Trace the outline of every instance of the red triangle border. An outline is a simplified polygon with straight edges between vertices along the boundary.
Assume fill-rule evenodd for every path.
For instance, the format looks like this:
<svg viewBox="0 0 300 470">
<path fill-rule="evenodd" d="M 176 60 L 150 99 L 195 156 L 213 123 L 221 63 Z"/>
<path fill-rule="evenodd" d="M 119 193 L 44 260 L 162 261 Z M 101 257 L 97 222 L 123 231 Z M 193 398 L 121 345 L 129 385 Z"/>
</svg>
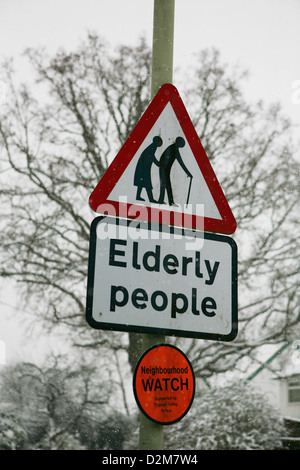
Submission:
<svg viewBox="0 0 300 470">
<path fill-rule="evenodd" d="M 106 171 L 90 196 L 89 201 L 90 206 L 94 212 L 158 223 L 164 223 L 192 229 L 200 229 L 208 232 L 228 234 L 233 234 L 236 229 L 236 222 L 228 203 L 211 165 L 176 87 L 171 84 L 164 84 L 159 90 L 124 144 Z M 109 195 L 117 183 L 165 107 L 167 103 L 171 104 L 199 167 L 211 193 L 222 219 L 217 219 L 159 209 L 149 206 L 142 206 L 135 204 L 130 204 L 109 200 Z"/>
</svg>

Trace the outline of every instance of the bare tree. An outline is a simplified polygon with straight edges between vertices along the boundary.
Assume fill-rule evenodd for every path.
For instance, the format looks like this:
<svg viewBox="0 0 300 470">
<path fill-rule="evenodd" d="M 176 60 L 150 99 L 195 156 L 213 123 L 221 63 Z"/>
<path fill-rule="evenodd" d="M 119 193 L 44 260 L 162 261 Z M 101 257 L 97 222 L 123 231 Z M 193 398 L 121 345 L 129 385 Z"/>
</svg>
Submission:
<svg viewBox="0 0 300 470">
<path fill-rule="evenodd" d="M 122 348 L 128 352 L 132 368 L 139 353 L 140 335 L 119 333 L 90 330 L 85 321 L 85 305 L 89 228 L 93 215 L 88 206 L 89 195 L 149 103 L 151 53 L 142 39 L 136 47 L 121 46 L 114 53 L 94 34 L 73 53 L 61 51 L 51 58 L 43 51 L 26 51 L 36 73 L 37 83 L 32 87 L 16 85 L 11 64 L 6 63 L 2 70 L 7 89 L 7 101 L 1 108 L 0 129 L 1 161 L 1 274 L 17 280 L 30 308 L 49 326 L 65 324 L 74 343 L 93 348 L 101 346 L 109 351 Z M 299 240 L 296 229 L 299 209 L 299 166 L 292 143 L 292 126 L 283 116 L 279 106 L 265 107 L 262 103 L 247 104 L 240 89 L 246 74 L 238 68 L 233 70 L 222 63 L 217 51 L 204 51 L 199 56 L 196 67 L 190 73 L 189 80 L 184 80 L 180 92 L 236 218 L 238 229 L 235 235 L 239 248 L 239 336 L 230 344 L 184 339 L 168 338 L 182 345 L 193 361 L 197 374 L 207 376 L 239 366 L 239 360 L 246 356 L 251 358 L 256 348 L 265 343 L 291 339 L 299 322 Z"/>
<path fill-rule="evenodd" d="M 150 71 L 150 53 L 142 40 L 137 48 L 122 47 L 111 57 L 105 46 L 97 37 L 90 35 L 87 42 L 76 53 L 68 54 L 62 52 L 50 60 L 43 51 L 28 50 L 26 53 L 37 73 L 38 95 L 32 94 L 24 84 L 18 90 L 14 82 L 11 64 L 6 64 L 3 71 L 7 90 L 7 101 L 3 107 L 0 127 L 1 141 L 1 158 L 3 182 L 1 193 L 4 202 L 1 219 L 5 226 L 5 235 L 1 236 L 4 257 L 2 275 L 14 277 L 24 289 L 28 310 L 38 302 L 42 316 L 48 327 L 58 322 L 75 328 L 80 327 L 82 335 L 89 338 L 81 341 L 76 330 L 76 341 L 92 346 L 109 343 L 109 347 L 126 347 L 126 339 L 120 340 L 120 335 L 99 334 L 88 327 L 85 320 L 85 296 L 90 222 L 93 216 L 88 205 L 89 195 L 107 167 L 109 161 L 135 125 L 147 103 Z"/>
<path fill-rule="evenodd" d="M 51 357 L 41 366 L 31 363 L 19 363 L 9 366 L 1 372 L 1 412 L 10 418 L 10 429 L 22 429 L 22 442 L 18 442 L 21 448 L 42 449 L 52 449 L 85 448 L 84 444 L 89 447 L 90 443 L 87 436 L 93 434 L 94 429 L 97 425 L 104 441 L 106 433 L 103 422 L 109 418 L 113 419 L 113 409 L 109 406 L 110 382 L 99 385 L 96 368 L 76 363 L 73 367 L 64 363 L 63 358 L 59 357 Z M 18 440 L 13 434 L 9 443 L 12 449 Z"/>
<path fill-rule="evenodd" d="M 263 344 L 294 340 L 299 330 L 299 239 L 296 228 L 299 211 L 299 157 L 293 145 L 293 126 L 283 114 L 279 103 L 266 106 L 261 102 L 250 105 L 244 100 L 240 84 L 248 75 L 238 68 L 229 73 L 225 66 L 221 66 L 219 53 L 204 51 L 201 55 L 192 86 L 186 93 L 186 99 L 194 117 L 199 136 L 212 162 L 237 221 L 237 230 L 234 236 L 238 244 L 239 258 L 239 333 L 236 341 L 227 345 L 193 341 L 185 342 L 185 347 L 194 361 L 198 375 L 210 375 L 216 371 L 224 371 L 240 365 L 239 359 L 243 357 L 254 358 L 257 350 Z"/>
</svg>

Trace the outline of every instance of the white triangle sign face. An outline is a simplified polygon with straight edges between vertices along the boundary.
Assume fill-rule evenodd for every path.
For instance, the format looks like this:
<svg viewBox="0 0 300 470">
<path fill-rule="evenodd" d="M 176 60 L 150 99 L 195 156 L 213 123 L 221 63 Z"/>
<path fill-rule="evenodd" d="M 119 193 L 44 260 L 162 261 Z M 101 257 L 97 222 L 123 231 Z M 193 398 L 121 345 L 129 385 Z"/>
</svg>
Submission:
<svg viewBox="0 0 300 470">
<path fill-rule="evenodd" d="M 176 88 L 170 84 L 165 84 L 160 89 L 90 196 L 90 206 L 95 212 L 100 213 L 200 230 L 204 231 L 231 234 L 236 230 L 236 222 L 210 163 L 183 103 Z"/>
</svg>

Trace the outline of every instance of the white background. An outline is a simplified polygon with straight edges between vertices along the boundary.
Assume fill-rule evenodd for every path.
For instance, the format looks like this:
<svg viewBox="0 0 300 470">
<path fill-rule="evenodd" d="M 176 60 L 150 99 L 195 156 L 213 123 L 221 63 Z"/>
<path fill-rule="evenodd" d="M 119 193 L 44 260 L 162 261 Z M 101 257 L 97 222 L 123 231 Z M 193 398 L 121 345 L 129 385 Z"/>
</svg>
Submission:
<svg viewBox="0 0 300 470">
<path fill-rule="evenodd" d="M 105 217 L 98 224 L 95 261 L 95 272 L 93 296 L 93 318 L 98 322 L 156 328 L 163 328 L 180 331 L 192 331 L 198 333 L 204 333 L 228 335 L 232 328 L 232 248 L 228 242 L 208 239 L 201 240 L 201 248 L 194 242 L 195 249 L 186 249 L 192 246 L 191 239 L 166 233 L 158 240 L 152 239 L 151 234 L 148 230 L 129 228 L 124 227 L 116 239 L 126 241 L 126 245 L 116 243 L 115 248 L 111 248 L 111 241 L 115 236 L 114 232 L 116 228 L 114 224 L 107 224 Z M 123 307 L 116 304 L 115 311 L 110 310 L 112 286 L 125 287 L 129 295 L 128 302 Z M 175 318 L 171 318 L 171 302 L 172 294 L 184 294 L 188 300 L 188 307 L 185 313 L 177 313 Z M 142 261 L 144 254 L 149 251 L 157 253 L 156 246 L 160 247 L 160 258 L 159 271 L 151 271 L 144 268 Z M 150 296 L 157 291 L 162 291 L 168 296 L 168 304 L 164 310 L 160 311 L 151 307 Z M 143 289 L 147 295 L 148 299 L 141 303 L 145 303 L 146 307 L 141 310 L 132 305 L 131 296 L 132 292 L 138 288 Z M 201 301 L 208 296 L 216 301 L 215 317 L 208 317 L 201 312 Z M 163 266 L 163 259 L 167 254 L 175 255 L 178 261 L 177 272 L 173 274 L 167 273 Z M 210 277 L 205 264 L 205 260 L 209 261 L 212 270 L 217 261 L 219 264 L 213 282 L 208 284 Z M 200 315 L 195 315 L 191 312 L 192 300 L 192 288 L 197 288 L 197 302 L 196 307 L 200 311 Z M 195 251 L 200 252 L 200 270 L 204 277 L 195 276 Z M 137 243 L 138 248 L 137 259 L 140 269 L 136 269 L 133 265 L 133 242 Z M 187 275 L 182 274 L 183 257 L 191 257 L 194 262 L 187 264 Z M 121 303 L 125 297 L 120 290 L 116 298 Z M 149 265 L 154 266 L 154 257 L 149 258 Z M 161 296 L 157 300 L 157 305 L 162 305 Z M 183 305 L 180 299 L 177 304 L 180 309 Z M 115 264 L 111 263 L 110 253 L 113 258 Z M 124 265 L 117 267 L 116 263 Z"/>
<path fill-rule="evenodd" d="M 194 53 L 204 48 L 213 46 L 220 50 L 222 58 L 229 63 L 238 63 L 250 70 L 250 77 L 245 88 L 246 96 L 250 99 L 261 99 L 267 102 L 280 101 L 285 112 L 292 118 L 295 123 L 300 124 L 300 104 L 295 98 L 295 87 L 300 79 L 300 30 L 299 26 L 300 10 L 300 0 L 175 0 L 174 70 L 177 66 L 190 68 L 195 60 Z M 18 60 L 20 76 L 26 80 L 32 78 L 29 69 L 21 57 L 21 53 L 28 47 L 45 46 L 49 53 L 54 53 L 58 48 L 75 49 L 81 39 L 85 39 L 87 30 L 94 30 L 114 46 L 120 43 L 135 44 L 140 35 L 144 35 L 150 46 L 152 41 L 153 11 L 153 0 L 0 0 L 0 59 L 12 56 Z M 32 339 L 28 340 L 24 334 L 24 315 L 15 296 L 16 289 L 10 289 L 2 280 L 0 294 L 0 339 L 6 342 L 8 360 L 16 356 L 25 358 L 29 355 L 38 358 L 40 353 L 32 352 Z M 52 350 L 57 343 L 53 340 L 49 346 Z M 47 336 L 42 342 L 47 345 L 50 340 Z M 1 90 L 2 98 L 4 93 L 2 83 Z"/>
</svg>

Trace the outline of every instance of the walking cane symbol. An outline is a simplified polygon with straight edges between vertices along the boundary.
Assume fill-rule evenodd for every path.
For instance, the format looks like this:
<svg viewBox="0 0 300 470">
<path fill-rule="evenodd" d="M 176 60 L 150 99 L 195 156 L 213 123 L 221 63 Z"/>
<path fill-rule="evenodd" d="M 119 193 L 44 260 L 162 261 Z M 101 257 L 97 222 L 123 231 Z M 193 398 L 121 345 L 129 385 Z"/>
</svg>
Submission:
<svg viewBox="0 0 300 470">
<path fill-rule="evenodd" d="M 191 175 L 190 180 L 188 192 L 186 205 L 188 205 L 190 194 L 192 181 L 193 177 Z"/>
</svg>

